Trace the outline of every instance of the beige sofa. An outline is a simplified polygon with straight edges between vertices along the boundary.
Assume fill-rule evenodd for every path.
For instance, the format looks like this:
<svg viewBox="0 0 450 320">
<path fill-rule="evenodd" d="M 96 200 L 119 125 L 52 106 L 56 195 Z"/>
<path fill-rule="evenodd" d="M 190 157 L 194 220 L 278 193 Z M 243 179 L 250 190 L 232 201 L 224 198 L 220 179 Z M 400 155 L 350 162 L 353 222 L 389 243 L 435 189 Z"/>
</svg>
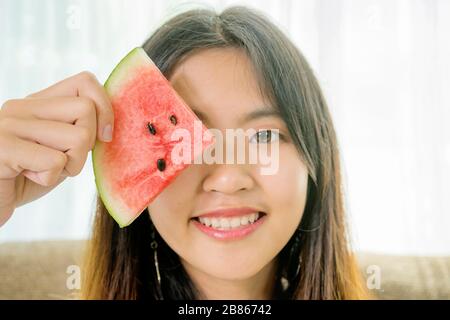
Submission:
<svg viewBox="0 0 450 320">
<path fill-rule="evenodd" d="M 81 253 L 84 245 L 84 241 L 43 241 L 30 243 L 8 243 L 0 244 L 0 299 L 70 299 L 75 297 L 78 292 L 77 288 L 71 288 L 75 283 L 69 281 L 69 288 L 66 283 L 75 269 L 69 267 L 80 265 Z M 430 257 L 396 256 L 365 253 L 358 256 L 362 272 L 367 278 L 373 294 L 381 299 L 450 299 L 450 257 Z M 373 277 L 378 275 L 381 281 L 377 282 Z"/>
</svg>

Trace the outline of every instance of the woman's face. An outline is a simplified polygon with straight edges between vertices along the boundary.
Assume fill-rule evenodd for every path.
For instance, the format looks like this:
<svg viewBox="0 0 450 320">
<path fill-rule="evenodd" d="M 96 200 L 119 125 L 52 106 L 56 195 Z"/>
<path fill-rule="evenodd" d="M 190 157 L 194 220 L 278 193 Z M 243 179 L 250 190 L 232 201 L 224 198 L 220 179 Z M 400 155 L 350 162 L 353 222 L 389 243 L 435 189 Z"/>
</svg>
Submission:
<svg viewBox="0 0 450 320">
<path fill-rule="evenodd" d="M 278 129 L 280 134 L 278 170 L 268 175 L 261 174 L 261 164 L 193 164 L 187 167 L 148 207 L 152 221 L 161 236 L 178 255 L 188 272 L 194 270 L 205 275 L 225 280 L 247 279 L 256 275 L 275 262 L 275 258 L 293 234 L 301 219 L 305 205 L 307 185 L 307 170 L 292 143 L 286 126 L 280 117 L 270 114 L 245 121 L 246 115 L 265 107 L 274 108 L 261 96 L 250 61 L 243 51 L 233 48 L 203 49 L 187 57 L 176 66 L 169 80 L 174 88 L 190 107 L 203 116 L 202 122 L 209 128 L 214 128 L 225 134 L 225 129 L 253 129 L 257 130 Z M 254 231 L 243 237 L 232 239 L 220 239 L 206 234 L 197 227 L 193 217 L 216 209 L 249 207 L 264 212 L 263 221 Z M 255 137 L 246 139 L 247 146 L 255 143 Z M 262 135 L 260 141 L 268 141 L 267 136 Z M 234 218 L 246 219 L 240 216 Z M 248 227 L 248 224 L 238 228 Z"/>
</svg>

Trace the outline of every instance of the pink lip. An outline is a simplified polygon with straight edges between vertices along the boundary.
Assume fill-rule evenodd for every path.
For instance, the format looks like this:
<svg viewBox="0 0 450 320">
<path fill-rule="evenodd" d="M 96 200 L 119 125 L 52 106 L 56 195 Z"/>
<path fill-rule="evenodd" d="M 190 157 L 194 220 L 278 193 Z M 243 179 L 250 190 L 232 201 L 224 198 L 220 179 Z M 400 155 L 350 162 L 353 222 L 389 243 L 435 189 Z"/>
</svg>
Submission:
<svg viewBox="0 0 450 320">
<path fill-rule="evenodd" d="M 220 240 L 236 240 L 241 239 L 247 236 L 257 229 L 261 225 L 263 224 L 267 216 L 263 214 L 258 220 L 253 223 L 249 223 L 249 224 L 235 229 L 223 230 L 214 229 L 213 227 L 209 227 L 201 223 L 195 219 L 192 219 L 192 221 L 196 227 L 207 235 L 213 238 Z"/>
</svg>

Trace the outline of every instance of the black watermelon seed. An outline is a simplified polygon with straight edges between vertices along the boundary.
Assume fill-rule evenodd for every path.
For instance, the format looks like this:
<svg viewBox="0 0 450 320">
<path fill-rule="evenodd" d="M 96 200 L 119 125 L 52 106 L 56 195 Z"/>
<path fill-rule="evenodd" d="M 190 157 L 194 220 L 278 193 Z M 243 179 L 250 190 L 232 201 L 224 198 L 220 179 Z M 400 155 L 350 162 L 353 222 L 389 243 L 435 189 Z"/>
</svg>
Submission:
<svg viewBox="0 0 450 320">
<path fill-rule="evenodd" d="M 147 122 L 147 126 L 151 134 L 154 135 L 156 134 L 156 130 L 153 125 L 154 124 L 148 123 Z"/>
<path fill-rule="evenodd" d="M 176 119 L 175 115 L 171 115 L 170 118 L 169 118 L 172 123 L 172 124 L 176 125 L 177 123 L 177 117 Z"/>
<path fill-rule="evenodd" d="M 166 167 L 166 163 L 164 159 L 158 159 L 157 162 L 157 167 L 159 171 L 164 171 Z"/>
</svg>

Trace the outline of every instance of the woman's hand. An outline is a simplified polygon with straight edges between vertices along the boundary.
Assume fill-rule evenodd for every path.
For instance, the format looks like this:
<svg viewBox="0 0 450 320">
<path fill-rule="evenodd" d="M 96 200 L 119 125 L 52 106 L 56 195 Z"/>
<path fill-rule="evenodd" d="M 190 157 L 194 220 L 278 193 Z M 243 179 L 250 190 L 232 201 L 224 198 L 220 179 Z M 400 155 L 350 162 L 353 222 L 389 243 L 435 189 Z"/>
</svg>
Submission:
<svg viewBox="0 0 450 320">
<path fill-rule="evenodd" d="M 112 128 L 114 121 L 112 107 L 104 88 L 90 72 L 83 72 L 59 82 L 43 90 L 33 94 L 23 99 L 15 99 L 5 102 L 0 111 L 0 227 L 10 218 L 16 207 L 37 199 L 52 190 L 68 176 L 72 177 L 78 175 L 86 162 L 88 152 L 94 147 L 96 138 L 106 142 L 110 141 L 112 136 Z"/>
</svg>

